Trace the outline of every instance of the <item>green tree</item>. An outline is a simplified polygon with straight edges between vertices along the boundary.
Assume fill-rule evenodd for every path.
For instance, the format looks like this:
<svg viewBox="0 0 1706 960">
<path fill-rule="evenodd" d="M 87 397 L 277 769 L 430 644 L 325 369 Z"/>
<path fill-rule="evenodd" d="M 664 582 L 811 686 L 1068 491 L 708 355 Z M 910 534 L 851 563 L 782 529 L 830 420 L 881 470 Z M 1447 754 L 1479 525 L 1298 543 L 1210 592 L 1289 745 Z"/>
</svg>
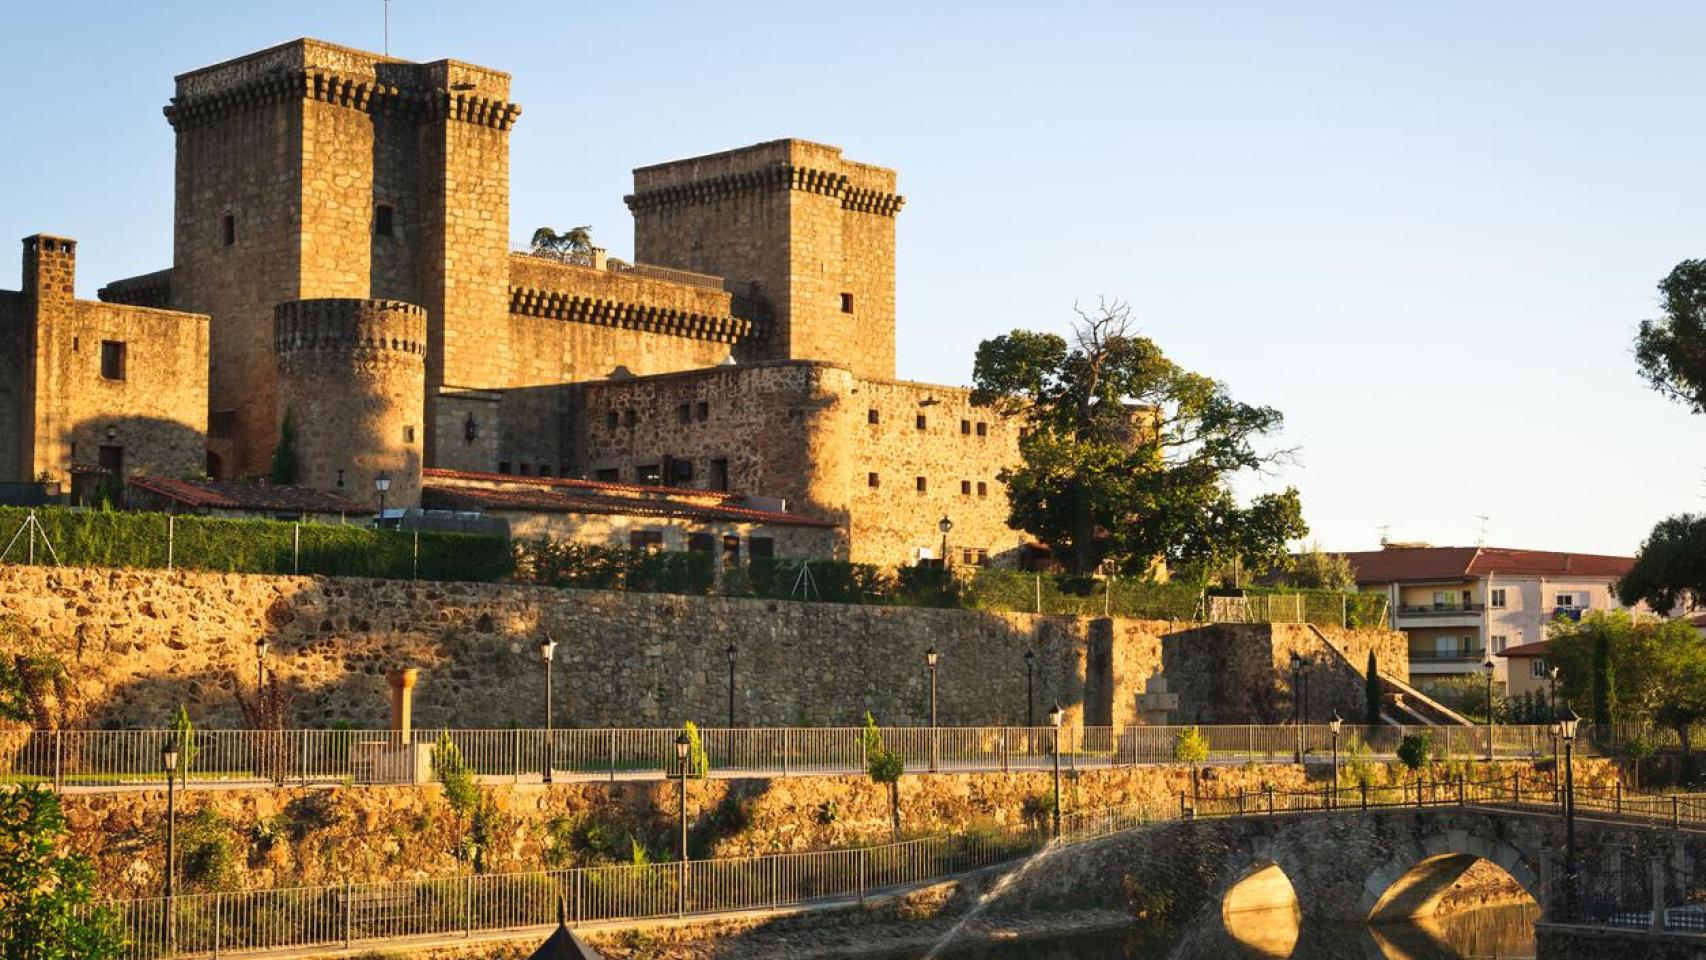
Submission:
<svg viewBox="0 0 1706 960">
<path fill-rule="evenodd" d="M 1624 741 L 1621 747 L 1622 756 L 1628 761 L 1632 775 L 1634 789 L 1639 792 L 1640 786 L 1641 765 L 1656 753 L 1653 743 L 1646 737 L 1637 735 Z"/>
<path fill-rule="evenodd" d="M 1663 318 L 1641 322 L 1635 341 L 1636 360 L 1641 373 L 1653 388 L 1666 396 L 1683 403 L 1695 413 L 1706 413 L 1706 260 L 1687 260 L 1678 264 L 1658 285 L 1662 296 Z"/>
<path fill-rule="evenodd" d="M 901 834 L 901 825 L 898 786 L 899 781 L 904 772 L 904 759 L 900 754 L 890 751 L 884 746 L 880 731 L 871 713 L 867 711 L 864 715 L 861 736 L 865 748 L 868 773 L 872 781 L 886 786 L 890 802 L 892 835 L 897 841 Z"/>
<path fill-rule="evenodd" d="M 1374 649 L 1369 650 L 1365 670 L 1365 724 L 1370 727 L 1378 727 L 1381 723 L 1381 716 L 1384 700 L 1383 686 L 1378 671 L 1377 657 Z"/>
<path fill-rule="evenodd" d="M 564 261 L 574 254 L 589 254 L 593 248 L 590 235 L 591 227 L 586 225 L 571 228 L 560 233 L 550 227 L 540 227 L 535 230 L 531 239 L 532 254 L 540 256 L 547 256 Z"/>
<path fill-rule="evenodd" d="M 1686 621 L 1633 616 L 1625 610 L 1591 612 L 1577 622 L 1560 619 L 1549 626 L 1548 662 L 1559 668 L 1559 697 L 1561 703 L 1592 703 L 1601 686 L 1613 693 L 1606 705 L 1612 721 L 1649 722 L 1677 728 L 1687 752 L 1689 725 L 1706 717 L 1706 639 Z M 1604 659 L 1606 680 L 1596 680 L 1596 663 Z"/>
<path fill-rule="evenodd" d="M 47 790 L 28 786 L 0 792 L 0 932 L 0 960 L 105 960 L 119 956 L 125 946 L 116 917 L 108 910 L 90 910 L 96 878 L 94 867 L 84 855 L 61 855 L 68 829 L 57 797 Z"/>
<path fill-rule="evenodd" d="M 8 613 L 0 612 L 0 720 L 28 724 L 42 730 L 58 727 L 52 705 L 57 701 L 63 714 L 68 692 L 68 672 L 63 662 L 26 629 L 20 619 Z"/>
<path fill-rule="evenodd" d="M 1657 523 L 1642 545 L 1632 568 L 1620 581 L 1617 588 L 1620 600 L 1628 607 L 1643 602 L 1652 610 L 1664 613 L 1683 607 L 1695 607 L 1706 601 L 1706 515 L 1684 515 L 1670 517 Z"/>
<path fill-rule="evenodd" d="M 191 771 L 198 751 L 194 735 L 194 728 L 185 705 L 180 704 L 169 724 L 172 738 L 176 741 L 179 756 L 178 763 L 178 776 L 187 777 Z"/>
<path fill-rule="evenodd" d="M 1430 735 L 1426 733 L 1408 734 L 1402 739 L 1397 750 L 1398 759 L 1412 774 L 1418 785 L 1418 796 L 1420 789 L 1420 771 L 1426 767 L 1432 758 L 1433 747 Z"/>
<path fill-rule="evenodd" d="M 1323 552 L 1318 542 L 1312 542 L 1308 549 L 1291 557 L 1284 575 L 1287 585 L 1303 589 L 1319 589 L 1349 591 L 1356 589 L 1356 572 L 1344 554 Z"/>
<path fill-rule="evenodd" d="M 1259 443 L 1283 424 L 1279 410 L 1234 401 L 1224 384 L 1174 364 L 1151 339 L 1138 335 L 1127 304 L 1104 301 L 1093 314 L 1079 310 L 1071 344 L 1059 335 L 1019 330 L 980 343 L 974 364 L 975 401 L 1021 422 L 1020 465 L 1001 474 L 1008 488 L 1010 523 L 1043 540 L 1077 572 L 1088 573 L 1108 558 L 1130 573 L 1146 572 L 1157 558 L 1176 564 L 1206 565 L 1237 557 L 1250 566 L 1270 565 L 1284 558 L 1286 541 L 1307 534 L 1296 489 L 1259 496 L 1241 507 L 1228 488 L 1233 477 L 1261 470 L 1285 455 L 1260 449 Z"/>
<path fill-rule="evenodd" d="M 1615 698 L 1615 672 L 1610 653 L 1610 639 L 1608 631 L 1597 631 L 1593 637 L 1592 670 L 1592 721 L 1599 730 L 1607 730 L 1611 728 Z"/>
<path fill-rule="evenodd" d="M 297 447 L 297 434 L 293 416 L 288 410 L 281 424 L 279 441 L 274 449 L 270 475 L 271 482 L 280 485 L 292 485 L 298 482 L 300 474 L 300 462 Z"/>
<path fill-rule="evenodd" d="M 1175 762 L 1190 764 L 1193 806 L 1200 806 L 1199 765 L 1209 758 L 1209 743 L 1207 738 L 1198 727 L 1192 726 L 1179 731 L 1175 736 L 1173 747 L 1173 755 Z"/>
</svg>

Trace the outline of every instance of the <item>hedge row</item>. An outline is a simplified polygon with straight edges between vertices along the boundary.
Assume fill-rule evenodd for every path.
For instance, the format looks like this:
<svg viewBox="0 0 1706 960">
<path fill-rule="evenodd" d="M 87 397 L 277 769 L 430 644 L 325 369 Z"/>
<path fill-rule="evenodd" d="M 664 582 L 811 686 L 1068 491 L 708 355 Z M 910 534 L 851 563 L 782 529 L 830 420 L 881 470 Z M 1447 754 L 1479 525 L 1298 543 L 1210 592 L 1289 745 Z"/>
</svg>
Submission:
<svg viewBox="0 0 1706 960">
<path fill-rule="evenodd" d="M 48 507 L 33 511 L 54 554 L 61 564 L 145 568 L 177 567 L 234 573 L 289 574 L 435 580 L 496 581 L 509 575 L 514 565 L 508 542 L 504 538 L 445 533 L 379 531 L 360 526 L 286 522 L 254 519 L 222 519 L 180 514 L 173 520 L 163 513 L 117 512 Z M 21 531 L 30 510 L 0 507 L 0 551 Z M 27 554 L 27 533 L 13 545 L 8 560 L 21 563 Z M 37 539 L 36 562 L 48 562 L 47 550 Z"/>
</svg>

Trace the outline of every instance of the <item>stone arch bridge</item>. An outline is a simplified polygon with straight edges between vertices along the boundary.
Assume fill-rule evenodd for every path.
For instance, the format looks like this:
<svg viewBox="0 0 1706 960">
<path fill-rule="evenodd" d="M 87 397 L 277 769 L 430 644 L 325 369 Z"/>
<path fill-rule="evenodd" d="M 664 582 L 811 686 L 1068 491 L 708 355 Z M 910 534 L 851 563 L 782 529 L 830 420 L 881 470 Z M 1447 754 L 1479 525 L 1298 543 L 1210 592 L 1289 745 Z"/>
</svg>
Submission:
<svg viewBox="0 0 1706 960">
<path fill-rule="evenodd" d="M 1471 804 L 1462 806 L 1395 807 L 1229 817 L 1168 822 L 1054 849 L 1042 856 L 1052 862 L 1029 869 L 991 897 L 992 908 L 1043 909 L 1062 906 L 1143 909 L 1144 903 L 1170 901 L 1177 906 L 1220 913 L 1229 893 L 1253 876 L 1276 866 L 1291 884 L 1245 884 L 1243 910 L 1291 904 L 1291 890 L 1305 920 L 1362 922 L 1430 916 L 1451 884 L 1478 860 L 1488 860 L 1504 870 L 1546 910 L 1558 901 L 1566 830 L 1558 812 Z M 1654 861 L 1663 861 L 1686 873 L 1706 856 L 1706 831 L 1578 814 L 1575 833 L 1578 863 L 1599 872 L 1648 870 Z M 1264 885 L 1275 899 L 1264 904 Z"/>
</svg>

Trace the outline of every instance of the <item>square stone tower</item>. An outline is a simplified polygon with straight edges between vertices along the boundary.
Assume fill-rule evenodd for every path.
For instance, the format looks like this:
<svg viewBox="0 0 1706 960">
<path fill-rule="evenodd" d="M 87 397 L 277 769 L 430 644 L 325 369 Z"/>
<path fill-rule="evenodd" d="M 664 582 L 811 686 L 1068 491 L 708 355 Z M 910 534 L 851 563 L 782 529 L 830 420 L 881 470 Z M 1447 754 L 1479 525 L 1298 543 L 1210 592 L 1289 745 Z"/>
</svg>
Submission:
<svg viewBox="0 0 1706 960">
<path fill-rule="evenodd" d="M 425 308 L 427 321 L 425 444 L 433 438 L 431 397 L 447 386 L 485 385 L 510 359 L 503 334 L 508 300 L 508 133 L 521 109 L 508 101 L 508 74 L 447 59 L 421 65 L 304 38 L 176 77 L 176 94 L 165 112 L 177 135 L 174 265 L 171 280 L 173 306 L 211 315 L 210 451 L 222 477 L 266 473 L 285 410 L 280 409 L 274 341 L 274 307 L 281 302 L 317 298 L 366 298 L 403 301 Z"/>
<path fill-rule="evenodd" d="M 768 339 L 749 359 L 823 360 L 850 365 L 858 375 L 892 379 L 895 371 L 895 217 L 905 200 L 896 193 L 895 171 L 844 159 L 838 147 L 787 138 L 716 154 L 635 169 L 633 194 L 626 198 L 635 219 L 635 257 L 639 262 L 720 275 L 735 294 L 760 293 L 775 314 Z"/>
</svg>

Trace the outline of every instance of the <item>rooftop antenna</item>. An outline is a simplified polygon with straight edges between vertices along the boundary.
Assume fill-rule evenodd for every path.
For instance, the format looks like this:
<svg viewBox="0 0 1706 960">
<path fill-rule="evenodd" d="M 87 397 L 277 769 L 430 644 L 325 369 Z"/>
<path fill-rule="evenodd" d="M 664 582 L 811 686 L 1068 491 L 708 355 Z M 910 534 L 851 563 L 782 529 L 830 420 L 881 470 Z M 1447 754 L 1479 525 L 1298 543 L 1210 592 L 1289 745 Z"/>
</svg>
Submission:
<svg viewBox="0 0 1706 960">
<path fill-rule="evenodd" d="M 1479 533 L 1477 542 L 1477 546 L 1485 546 L 1486 542 L 1488 527 L 1488 523 L 1491 518 L 1487 515 L 1483 513 L 1475 515 L 1480 522 Z"/>
<path fill-rule="evenodd" d="M 390 0 L 383 0 L 384 43 L 383 52 L 387 57 L 389 54 L 389 10 Z"/>
<path fill-rule="evenodd" d="M 1380 534 L 1379 541 L 1380 545 L 1384 547 L 1389 541 L 1389 537 L 1390 523 L 1378 525 L 1377 529 Z"/>
</svg>

